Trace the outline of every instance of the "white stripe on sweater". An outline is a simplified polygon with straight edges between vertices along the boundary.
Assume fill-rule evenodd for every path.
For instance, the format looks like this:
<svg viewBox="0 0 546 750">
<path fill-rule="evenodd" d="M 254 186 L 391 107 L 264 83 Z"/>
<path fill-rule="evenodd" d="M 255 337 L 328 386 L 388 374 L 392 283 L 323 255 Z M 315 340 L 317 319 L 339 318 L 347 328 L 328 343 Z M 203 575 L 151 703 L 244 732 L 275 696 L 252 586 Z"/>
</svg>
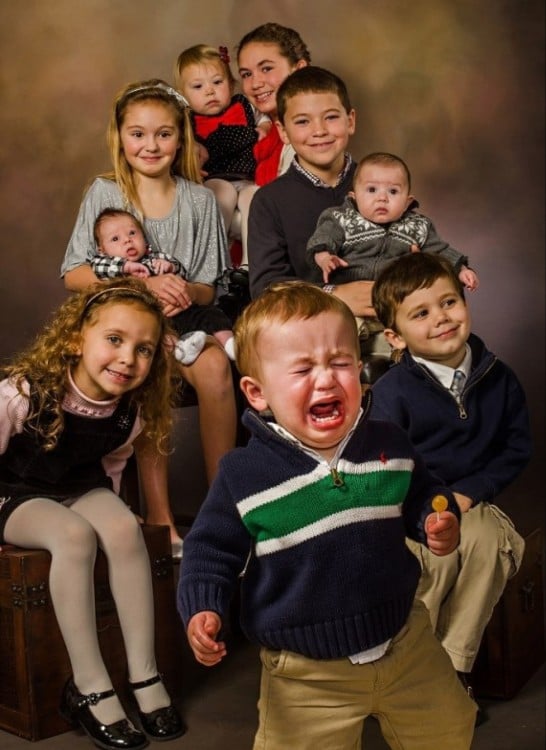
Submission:
<svg viewBox="0 0 546 750">
<path fill-rule="evenodd" d="M 333 529 L 352 524 L 368 521 L 399 517 L 402 511 L 402 505 L 396 505 L 353 508 L 337 513 L 298 529 L 282 537 L 259 542 L 255 545 L 255 552 L 258 557 L 290 548 L 310 539 L 316 537 Z"/>
<path fill-rule="evenodd" d="M 279 484 L 247 497 L 236 504 L 241 517 L 255 509 L 305 488 L 331 475 L 331 468 L 325 463 L 319 463 L 311 472 L 291 478 Z M 390 471 L 401 471 L 412 472 L 414 467 L 414 460 L 405 458 L 390 459 L 385 462 L 379 461 L 372 461 L 361 463 L 356 463 L 343 459 L 339 459 L 336 469 L 349 475 L 363 475 L 377 472 Z"/>
</svg>

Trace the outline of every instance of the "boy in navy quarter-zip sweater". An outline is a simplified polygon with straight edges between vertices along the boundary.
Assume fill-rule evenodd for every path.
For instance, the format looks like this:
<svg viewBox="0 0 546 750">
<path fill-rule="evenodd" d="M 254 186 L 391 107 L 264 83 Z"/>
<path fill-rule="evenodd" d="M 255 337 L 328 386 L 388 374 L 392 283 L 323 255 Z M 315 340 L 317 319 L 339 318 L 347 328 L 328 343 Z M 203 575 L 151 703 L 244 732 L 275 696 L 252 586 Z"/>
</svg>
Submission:
<svg viewBox="0 0 546 750">
<path fill-rule="evenodd" d="M 511 522 L 491 501 L 521 473 L 531 454 L 530 428 L 524 392 L 512 370 L 489 351 L 478 337 L 470 333 L 471 321 L 461 283 L 451 265 L 439 257 L 417 252 L 394 261 L 378 277 L 373 288 L 373 303 L 390 345 L 401 352 L 400 361 L 373 385 L 372 417 L 394 422 L 403 428 L 431 471 L 451 488 L 461 511 L 461 540 L 457 551 L 441 558 L 430 554 L 424 545 L 409 539 L 408 544 L 424 568 L 418 592 L 430 611 L 433 626 L 466 688 L 473 694 L 468 681 L 485 628 L 508 579 L 516 573 L 521 563 L 524 543 Z"/>
<path fill-rule="evenodd" d="M 359 343 L 354 315 L 342 301 L 307 283 L 294 281 L 272 285 L 244 310 L 235 327 L 237 360 L 242 389 L 251 407 L 243 418 L 252 435 L 247 446 L 228 453 L 221 462 L 219 473 L 185 541 L 178 591 L 178 605 L 195 658 L 207 667 L 217 664 L 227 653 L 220 631 L 241 573 L 241 626 L 250 640 L 261 645 L 262 674 L 255 750 L 310 750 L 359 746 L 365 717 L 376 715 L 389 746 L 415 750 L 468 750 L 471 744 L 476 708 L 457 678 L 448 657 L 433 634 L 426 607 L 414 598 L 420 574 L 419 564 L 405 544 L 408 535 L 438 555 L 447 555 L 457 547 L 459 510 L 452 492 L 429 473 L 403 431 L 395 425 L 369 419 L 370 397 L 361 402 Z M 438 493 L 448 498 L 447 511 L 432 513 L 431 502 Z"/>
</svg>

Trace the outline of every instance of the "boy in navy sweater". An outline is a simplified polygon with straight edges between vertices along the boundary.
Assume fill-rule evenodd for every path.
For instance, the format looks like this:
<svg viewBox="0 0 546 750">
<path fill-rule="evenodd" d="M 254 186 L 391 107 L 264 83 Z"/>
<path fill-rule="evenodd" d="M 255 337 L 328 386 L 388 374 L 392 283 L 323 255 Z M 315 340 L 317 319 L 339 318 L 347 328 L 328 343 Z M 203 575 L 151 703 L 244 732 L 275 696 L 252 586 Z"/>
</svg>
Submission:
<svg viewBox="0 0 546 750">
<path fill-rule="evenodd" d="M 249 444 L 224 456 L 219 473 L 185 541 L 178 591 L 178 605 L 195 658 L 206 666 L 216 665 L 227 653 L 220 631 L 241 574 L 241 626 L 249 639 L 261 645 L 262 675 L 258 729 L 253 750 L 277 750 L 359 746 L 365 716 L 376 715 L 389 746 L 415 750 L 461 750 L 470 748 L 476 707 L 460 684 L 446 654 L 432 632 L 426 607 L 414 598 L 421 569 L 404 542 L 407 534 L 441 556 L 457 548 L 459 510 L 452 493 L 428 472 L 403 431 L 394 425 L 369 419 L 370 398 L 361 399 L 359 345 L 355 318 L 344 302 L 303 281 L 275 284 L 250 304 L 235 323 L 236 348 L 241 387 L 252 409 L 246 412 L 243 421 L 252 434 Z M 447 498 L 447 511 L 432 513 L 431 500 L 439 493 Z"/>
<path fill-rule="evenodd" d="M 284 143 L 292 145 L 296 154 L 288 170 L 278 178 L 260 188 L 254 196 L 250 207 L 248 225 L 249 276 L 251 296 L 255 297 L 272 283 L 294 279 L 314 281 L 306 256 L 306 247 L 322 211 L 340 204 L 351 189 L 356 165 L 347 150 L 350 137 L 354 134 L 356 118 L 345 83 L 336 74 L 316 66 L 306 66 L 292 72 L 283 82 L 277 93 L 278 130 Z M 356 316 L 375 316 L 371 306 L 371 281 L 353 281 L 337 286 L 327 285 L 328 289 L 349 305 Z"/>
<path fill-rule="evenodd" d="M 373 385 L 372 417 L 394 422 L 403 428 L 431 471 L 450 487 L 462 513 L 460 545 L 455 553 L 439 558 L 413 539 L 407 542 L 422 564 L 423 572 L 418 594 L 429 608 L 434 628 L 463 683 L 472 695 L 469 678 L 484 630 L 508 580 L 520 567 L 524 544 L 509 518 L 490 502 L 519 475 L 529 460 L 531 449 L 529 421 L 524 392 L 513 371 L 486 348 L 483 342 L 470 332 L 471 320 L 460 280 L 449 262 L 431 254 L 413 253 L 394 261 L 378 276 L 373 289 L 373 303 L 390 345 L 401 353 L 400 361 Z"/>
</svg>

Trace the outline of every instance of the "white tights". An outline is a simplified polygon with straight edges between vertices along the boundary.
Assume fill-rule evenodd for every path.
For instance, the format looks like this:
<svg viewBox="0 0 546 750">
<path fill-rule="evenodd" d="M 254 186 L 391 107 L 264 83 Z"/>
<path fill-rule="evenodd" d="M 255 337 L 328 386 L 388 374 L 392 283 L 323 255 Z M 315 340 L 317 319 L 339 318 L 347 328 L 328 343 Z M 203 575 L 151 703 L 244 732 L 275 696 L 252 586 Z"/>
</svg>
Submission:
<svg viewBox="0 0 546 750">
<path fill-rule="evenodd" d="M 5 528 L 5 541 L 21 547 L 47 549 L 51 555 L 49 586 L 52 603 L 71 663 L 75 685 L 82 694 L 106 691 L 113 687 L 100 651 L 96 627 L 94 587 L 94 565 L 98 546 L 106 553 L 110 587 L 117 610 L 126 651 L 130 682 L 139 682 L 157 674 L 154 646 L 154 614 L 150 564 L 137 518 L 118 496 L 106 489 L 96 489 L 80 497 L 68 507 L 50 499 L 36 498 L 23 503 L 10 515 Z M 134 692 L 142 711 L 148 712 L 170 704 L 170 699 L 162 684 L 158 684 Z M 126 717 L 118 698 L 114 697 L 102 701 L 92 708 L 94 715 L 107 725 Z"/>
<path fill-rule="evenodd" d="M 213 190 L 222 214 L 227 236 L 231 236 L 230 229 L 236 208 L 240 210 L 240 236 L 242 247 L 242 256 L 241 265 L 248 265 L 247 237 L 248 233 L 247 228 L 249 208 L 253 196 L 259 187 L 250 181 L 229 182 L 222 179 L 212 178 L 206 181 L 206 186 Z"/>
</svg>

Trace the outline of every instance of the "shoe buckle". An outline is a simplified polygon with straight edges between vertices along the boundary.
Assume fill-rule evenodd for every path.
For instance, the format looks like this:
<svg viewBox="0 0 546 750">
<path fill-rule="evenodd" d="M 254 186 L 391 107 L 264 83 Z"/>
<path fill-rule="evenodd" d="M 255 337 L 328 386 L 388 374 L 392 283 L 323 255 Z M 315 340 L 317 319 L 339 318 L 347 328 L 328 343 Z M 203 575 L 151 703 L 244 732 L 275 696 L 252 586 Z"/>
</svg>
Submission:
<svg viewBox="0 0 546 750">
<path fill-rule="evenodd" d="M 79 709 L 85 706 L 92 705 L 94 706 L 98 704 L 100 699 L 100 695 L 96 693 L 91 693 L 87 695 L 82 695 L 77 703 Z"/>
<path fill-rule="evenodd" d="M 85 695 L 80 694 L 76 702 L 77 707 L 80 708 L 91 705 L 95 706 L 102 700 L 106 698 L 111 697 L 115 695 L 115 690 L 111 689 L 109 690 L 98 693 L 95 692 Z"/>
</svg>

